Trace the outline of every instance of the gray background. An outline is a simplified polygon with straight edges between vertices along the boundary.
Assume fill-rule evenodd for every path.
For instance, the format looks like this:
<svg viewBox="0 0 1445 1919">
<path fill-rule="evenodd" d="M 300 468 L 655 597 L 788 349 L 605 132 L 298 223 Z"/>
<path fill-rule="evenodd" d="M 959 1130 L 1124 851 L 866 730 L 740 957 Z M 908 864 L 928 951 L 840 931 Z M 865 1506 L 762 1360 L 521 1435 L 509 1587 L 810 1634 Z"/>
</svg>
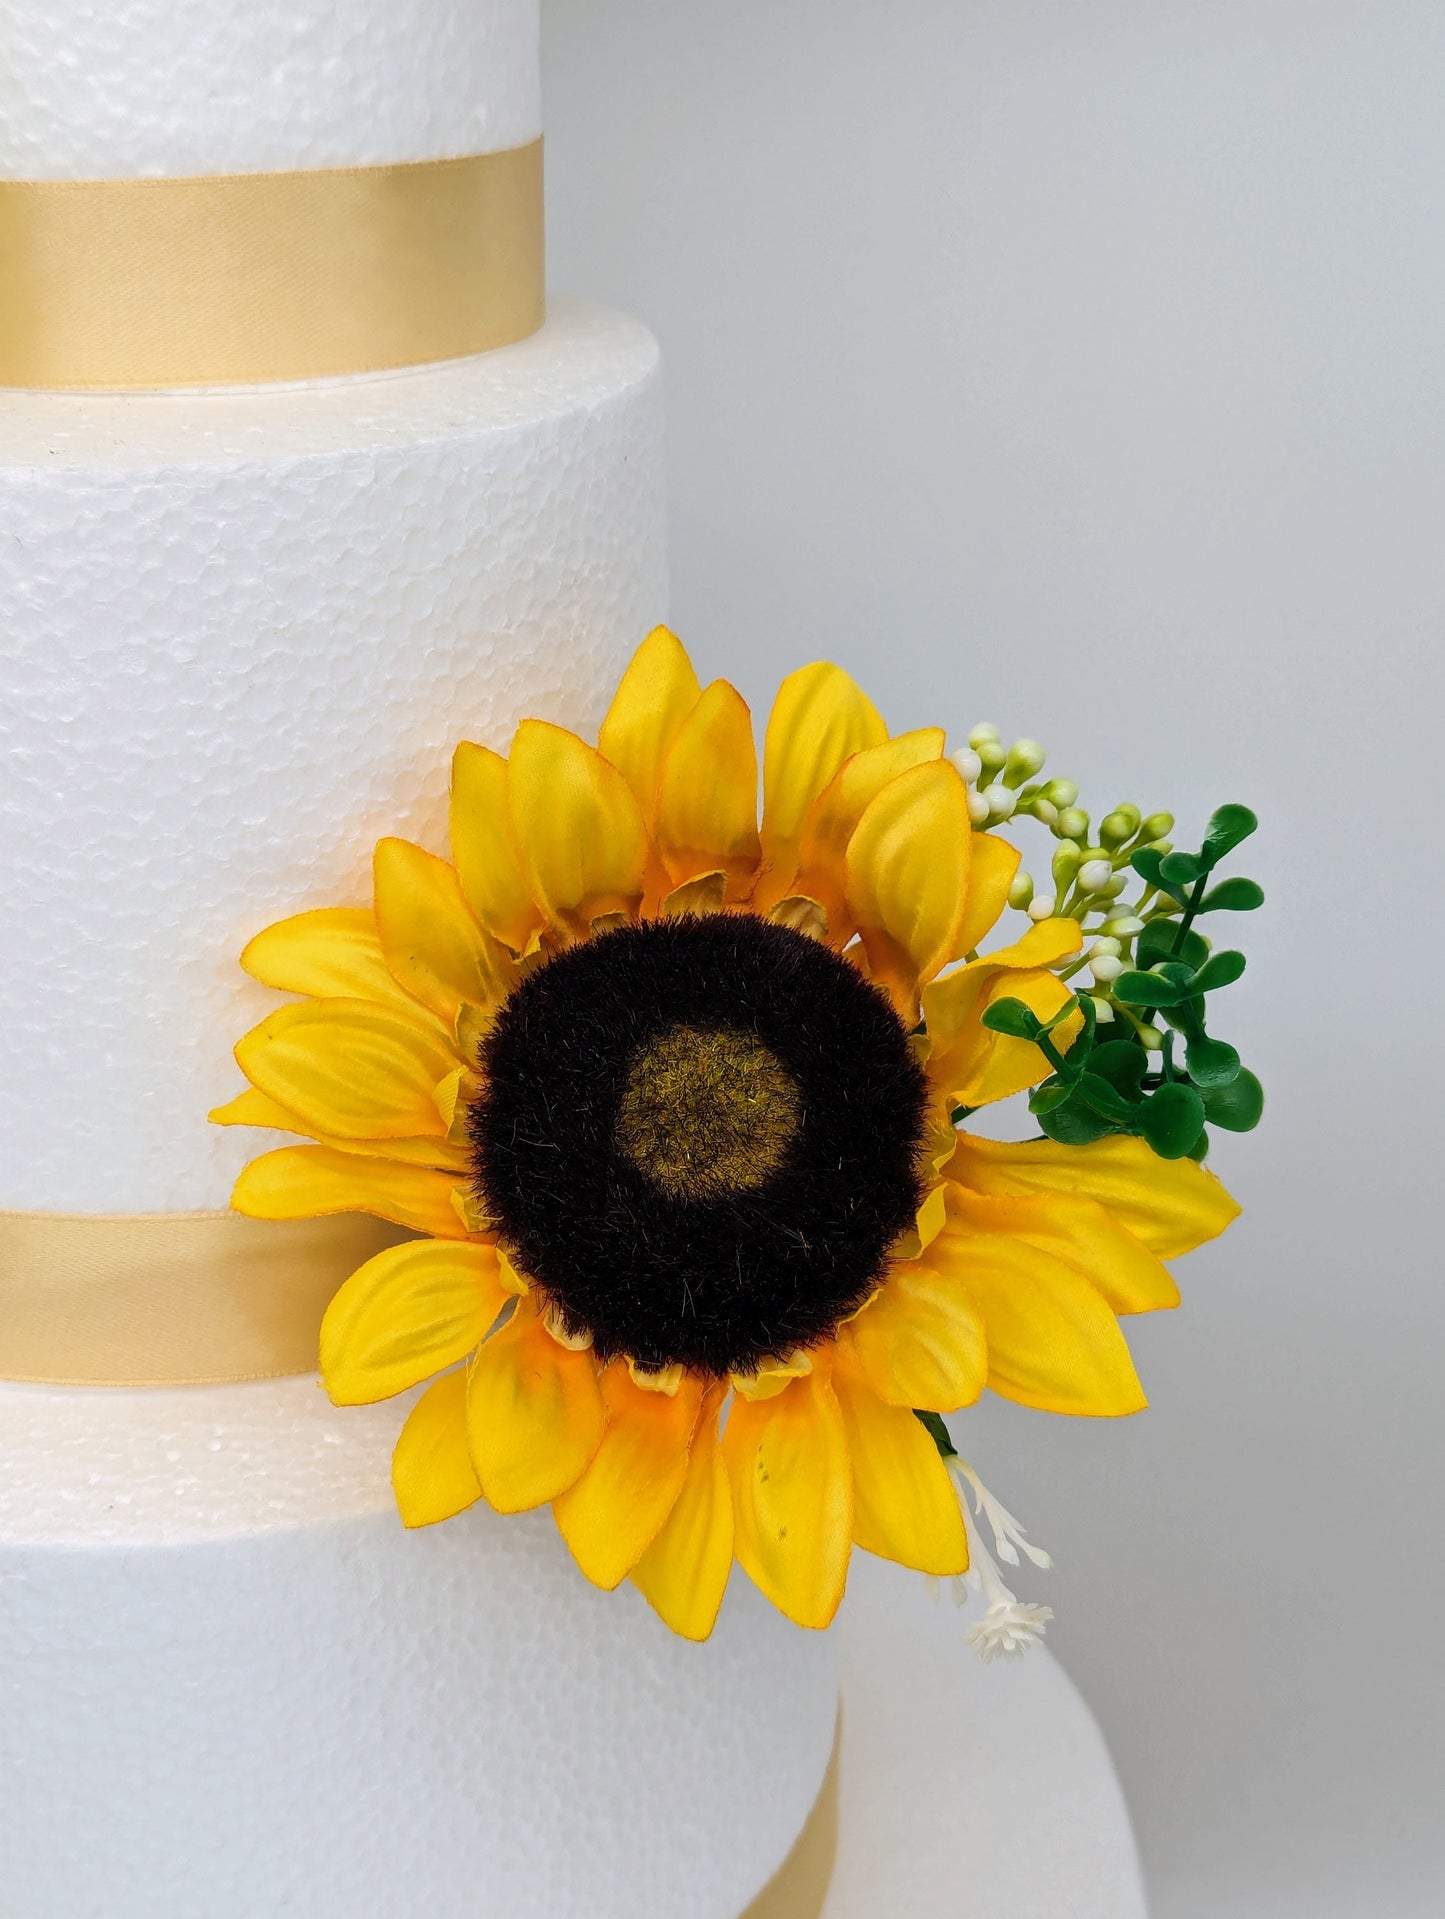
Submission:
<svg viewBox="0 0 1445 1919">
<path fill-rule="evenodd" d="M 856 672 L 898 726 L 980 719 L 1041 737 L 1096 813 L 1120 797 L 1174 810 L 1196 835 L 1212 804 L 1245 799 L 1265 820 L 1245 864 L 1270 890 L 1267 916 L 1241 923 L 1253 964 L 1230 1009 L 1231 1029 L 1272 1095 L 1265 1128 L 1215 1155 L 1247 1213 L 1228 1239 L 1184 1263 L 1185 1310 L 1131 1325 L 1152 1410 L 1123 1424 L 1064 1423 L 993 1402 L 962 1421 L 968 1453 L 1059 1561 L 1027 1589 L 1058 1609 L 1052 1640 L 1104 1724 L 1131 1798 L 1157 1915 L 1435 1915 L 1445 1909 L 1445 1662 L 1439 1642 L 1442 1311 L 1434 1216 L 1440 1192 L 1442 768 L 1432 722 L 1440 712 L 1445 11 L 1438 0 L 905 0 L 547 0 L 547 72 L 553 282 L 636 310 L 660 334 L 669 362 L 676 623 L 707 673 L 727 672 L 761 708 L 782 669 L 825 653 Z"/>
</svg>

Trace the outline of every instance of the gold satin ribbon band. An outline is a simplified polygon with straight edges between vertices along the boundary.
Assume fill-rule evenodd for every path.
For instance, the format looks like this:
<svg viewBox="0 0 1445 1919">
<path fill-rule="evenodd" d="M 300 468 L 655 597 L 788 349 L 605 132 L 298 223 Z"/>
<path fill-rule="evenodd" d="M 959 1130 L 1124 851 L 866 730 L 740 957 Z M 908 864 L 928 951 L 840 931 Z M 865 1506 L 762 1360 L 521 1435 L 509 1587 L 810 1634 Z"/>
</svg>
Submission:
<svg viewBox="0 0 1445 1919">
<path fill-rule="evenodd" d="M 344 1279 L 373 1254 L 411 1236 L 399 1228 L 359 1215 L 286 1222 L 257 1221 L 232 1212 L 106 1216 L 0 1212 L 0 1379 L 65 1385 L 145 1386 L 236 1381 L 312 1372 L 317 1366 L 318 1331 L 325 1308 Z"/>
<path fill-rule="evenodd" d="M 471 355 L 524 338 L 545 317 L 541 140 L 515 149 L 451 160 L 368 167 L 202 177 L 92 181 L 0 181 L 0 385 L 57 389 L 237 385 L 381 370 Z"/>
<path fill-rule="evenodd" d="M 838 1839 L 838 1777 L 840 1732 L 835 1738 L 831 1760 L 812 1813 L 782 1868 L 739 1919 L 820 1919 L 833 1871 Z"/>
</svg>

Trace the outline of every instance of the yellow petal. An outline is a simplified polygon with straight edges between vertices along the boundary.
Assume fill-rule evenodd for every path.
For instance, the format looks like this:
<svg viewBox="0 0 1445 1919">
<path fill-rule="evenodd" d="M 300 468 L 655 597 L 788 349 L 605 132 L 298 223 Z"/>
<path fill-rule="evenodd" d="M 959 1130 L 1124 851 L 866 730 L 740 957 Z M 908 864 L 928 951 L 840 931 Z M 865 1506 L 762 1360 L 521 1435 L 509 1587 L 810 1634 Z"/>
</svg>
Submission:
<svg viewBox="0 0 1445 1919">
<path fill-rule="evenodd" d="M 519 728 L 510 755 L 508 784 L 511 824 L 519 862 L 530 892 L 553 925 L 568 938 L 587 938 L 592 920 L 612 912 L 635 914 L 643 893 L 648 845 L 642 814 L 626 780 L 608 760 L 571 733 L 545 722 L 527 719 Z"/>
<path fill-rule="evenodd" d="M 666 757 L 658 791 L 656 844 L 669 878 L 674 887 L 702 873 L 726 871 L 731 898 L 746 897 L 756 876 L 760 847 L 757 823 L 757 763 L 750 710 L 734 688 L 722 680 L 714 681 L 703 693 L 681 727 Z"/>
<path fill-rule="evenodd" d="M 1178 1288 L 1164 1264 L 1098 1202 L 1077 1195 L 1042 1193 L 1027 1197 L 987 1197 L 948 1180 L 948 1231 L 999 1233 L 1024 1239 L 1074 1266 L 1085 1275 L 1117 1315 L 1173 1308 L 1179 1304 Z"/>
<path fill-rule="evenodd" d="M 508 1513 L 529 1510 L 555 1500 L 582 1476 L 602 1440 L 605 1415 L 595 1362 L 589 1350 L 571 1351 L 549 1335 L 531 1298 L 520 1301 L 512 1317 L 481 1348 L 472 1367 L 468 1383 L 467 1412 L 471 1457 L 486 1498 L 496 1510 Z"/>
<path fill-rule="evenodd" d="M 1163 1161 L 1142 1140 L 1118 1137 L 1083 1146 L 1065 1146 L 1048 1139 L 1008 1145 L 961 1133 L 949 1175 L 974 1191 L 999 1195 L 1045 1193 L 1075 1194 L 1096 1200 L 1152 1252 L 1165 1259 L 1180 1255 L 1217 1236 L 1238 1216 L 1240 1208 L 1213 1174 L 1187 1159 Z"/>
<path fill-rule="evenodd" d="M 851 1367 L 835 1369 L 834 1383 L 847 1434 L 854 1479 L 853 1541 L 865 1550 L 931 1576 L 955 1576 L 967 1571 L 970 1556 L 959 1500 L 933 1439 L 919 1420 L 906 1408 L 882 1403 Z"/>
<path fill-rule="evenodd" d="M 1008 893 L 1021 861 L 1019 849 L 991 833 L 976 832 L 973 836 L 967 894 L 963 917 L 958 930 L 952 958 L 964 957 L 979 946 L 1008 905 Z"/>
<path fill-rule="evenodd" d="M 293 1132 L 304 1130 L 296 1116 L 252 1087 L 247 1087 L 242 1093 L 223 1105 L 211 1110 L 208 1116 L 209 1122 L 223 1126 L 246 1126 Z"/>
<path fill-rule="evenodd" d="M 614 1590 L 635 1566 L 661 1528 L 681 1492 L 687 1473 L 689 1447 L 702 1396 L 702 1382 L 685 1374 L 674 1394 L 648 1390 L 635 1384 L 624 1360 L 614 1360 L 602 1369 L 601 1385 L 607 1421 L 600 1447 L 579 1480 L 553 1503 L 554 1517 L 580 1569 L 591 1582 L 605 1590 Z"/>
<path fill-rule="evenodd" d="M 658 625 L 637 650 L 621 680 L 599 732 L 598 749 L 622 773 L 638 802 L 650 828 L 655 817 L 657 793 L 666 755 L 703 691 L 684 647 L 668 628 Z"/>
<path fill-rule="evenodd" d="M 363 1404 L 387 1398 L 453 1365 L 471 1353 L 484 1338 L 508 1298 L 499 1280 L 497 1253 L 490 1244 L 419 1239 L 390 1249 L 368 1261 L 342 1285 L 323 1317 L 320 1340 L 321 1372 L 332 1401 L 339 1405 Z"/>
<path fill-rule="evenodd" d="M 718 1435 L 718 1417 L 723 1393 L 709 1392 L 697 1422 L 683 1487 L 664 1524 L 633 1570 L 634 1582 L 671 1630 L 693 1641 L 707 1640 L 716 1621 L 731 1571 L 734 1535 L 732 1496 Z"/>
<path fill-rule="evenodd" d="M 795 671 L 782 682 L 767 724 L 764 755 L 764 803 L 761 842 L 765 871 L 753 904 L 763 912 L 789 891 L 798 866 L 804 820 L 809 808 L 853 754 L 887 741 L 887 728 L 879 713 L 850 676 L 834 665 L 820 661 Z"/>
<path fill-rule="evenodd" d="M 409 1528 L 427 1526 L 454 1516 L 480 1498 L 480 1488 L 468 1453 L 466 1426 L 466 1375 L 457 1369 L 436 1380 L 419 1399 L 406 1420 L 393 1455 L 392 1480 L 402 1522 Z"/>
<path fill-rule="evenodd" d="M 391 1138 L 380 1140 L 342 1140 L 309 1130 L 299 1117 L 252 1087 L 207 1115 L 211 1122 L 222 1126 L 243 1125 L 303 1134 L 350 1157 L 391 1159 L 402 1164 L 460 1173 L 468 1172 L 471 1162 L 467 1147 L 453 1144 L 443 1137 Z"/>
<path fill-rule="evenodd" d="M 285 1147 L 260 1156 L 241 1171 L 231 1198 L 234 1209 L 251 1217 L 282 1220 L 364 1212 L 438 1238 L 462 1238 L 464 1232 L 452 1200 L 458 1183 L 454 1174 L 351 1154 L 320 1145 Z"/>
<path fill-rule="evenodd" d="M 977 1106 L 1005 1097 L 1038 1083 L 1051 1069 L 1045 1056 L 1032 1042 L 993 1032 L 981 1024 L 981 1014 L 998 998 L 1018 998 L 1042 1018 L 1050 1017 L 1070 1000 L 1070 991 L 1047 967 L 1054 961 L 1078 952 L 1082 929 L 1070 918 L 1042 921 L 1013 945 L 981 957 L 924 988 L 921 1004 L 928 1035 L 927 1067 L 933 1083 L 955 1103 Z M 1059 1027 L 1055 1045 L 1065 1050 L 1079 1031 L 1083 1016 L 1074 1014 Z"/>
<path fill-rule="evenodd" d="M 460 884 L 469 906 L 492 937 L 516 953 L 524 952 L 543 922 L 543 914 L 531 896 L 523 879 L 510 827 L 507 762 L 501 755 L 483 746 L 465 742 L 458 746 L 453 759 L 450 804 L 450 843 Z"/>
<path fill-rule="evenodd" d="M 276 989 L 319 998 L 353 998 L 409 1006 L 411 1002 L 387 968 L 374 915 L 370 909 L 326 908 L 299 914 L 268 927 L 253 938 L 242 951 L 240 964 L 253 978 Z"/>
<path fill-rule="evenodd" d="M 860 933 L 870 976 L 888 991 L 906 1024 L 917 1018 L 917 989 L 944 965 L 953 952 L 965 900 L 972 840 L 964 781 L 950 762 L 922 764 L 898 777 L 870 802 L 848 844 L 846 867 L 847 908 Z"/>
<path fill-rule="evenodd" d="M 881 1290 L 839 1334 L 875 1395 L 892 1405 L 944 1413 L 975 1403 L 987 1381 L 987 1351 L 982 1318 L 962 1288 L 919 1261 L 905 1260 L 895 1262 Z"/>
<path fill-rule="evenodd" d="M 855 930 L 847 912 L 845 861 L 847 845 L 869 803 L 894 779 L 911 768 L 941 759 L 945 738 L 943 729 L 925 727 L 852 754 L 808 810 L 803 823 L 795 892 L 819 901 L 826 913 L 830 943 L 841 948 Z"/>
<path fill-rule="evenodd" d="M 256 1088 L 296 1115 L 306 1130 L 345 1139 L 433 1136 L 446 1131 L 433 1097 L 434 1089 L 458 1062 L 431 1020 L 357 1000 L 306 1001 L 280 1008 L 240 1041 L 235 1050 L 240 1068 Z"/>
<path fill-rule="evenodd" d="M 930 1259 L 948 1276 L 963 1285 L 982 1315 L 987 1337 L 990 1388 L 1002 1396 L 1047 1412 L 1118 1417 L 1139 1410 L 1147 1404 L 1117 1320 L 1105 1301 L 1078 1269 L 1025 1241 L 997 1235 L 954 1236 L 945 1231 L 930 1249 Z"/>
<path fill-rule="evenodd" d="M 703 873 L 670 890 L 662 899 L 658 910 L 661 917 L 706 916 L 722 910 L 728 886 L 728 875 L 721 871 Z"/>
<path fill-rule="evenodd" d="M 448 1024 L 454 1023 L 462 1007 L 498 1004 L 516 982 L 516 969 L 507 954 L 479 925 L 463 897 L 456 871 L 450 864 L 399 838 L 386 838 L 379 843 L 374 854 L 375 910 L 383 951 L 393 976 L 415 999 Z"/>
<path fill-rule="evenodd" d="M 819 1629 L 829 1625 L 842 1598 L 847 1573 L 853 1517 L 852 1475 L 842 1415 L 828 1376 L 816 1368 L 776 1396 L 759 1400 L 734 1397 L 722 1443 L 733 1495 L 736 1558 L 763 1593 L 796 1624 Z"/>
</svg>

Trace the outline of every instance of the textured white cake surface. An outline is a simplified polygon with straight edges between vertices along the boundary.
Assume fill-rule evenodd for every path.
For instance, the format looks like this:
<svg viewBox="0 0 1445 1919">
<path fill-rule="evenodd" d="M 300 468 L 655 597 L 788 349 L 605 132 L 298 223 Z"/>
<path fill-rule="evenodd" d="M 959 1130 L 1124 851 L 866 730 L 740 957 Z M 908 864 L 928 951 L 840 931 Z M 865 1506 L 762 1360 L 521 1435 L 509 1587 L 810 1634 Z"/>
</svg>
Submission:
<svg viewBox="0 0 1445 1919">
<path fill-rule="evenodd" d="M 133 397 L 0 393 L 0 1090 L 0 1208 L 86 1212 L 180 1210 L 225 1206 L 236 1170 L 266 1139 L 207 1125 L 206 1112 L 241 1086 L 229 1049 L 275 999 L 245 979 L 235 961 L 250 933 L 311 905 L 364 903 L 374 840 L 398 832 L 443 851 L 449 756 L 463 736 L 504 747 L 517 720 L 532 712 L 584 730 L 594 725 L 629 652 L 666 610 L 660 383 L 655 342 L 631 320 L 563 303 L 536 337 L 492 354 L 412 374 L 289 390 Z"/>
<path fill-rule="evenodd" d="M 392 1508 L 387 1465 L 400 1407 L 335 1411 L 311 1378 L 229 1387 L 92 1393 L 0 1385 L 0 1919 L 405 1919 L 445 1911 L 541 1919 L 734 1919 L 782 1861 L 813 1803 L 832 1745 L 837 1692 L 834 1638 L 793 1628 L 736 1572 L 717 1632 L 703 1648 L 675 1638 L 630 1587 L 604 1596 L 580 1577 L 547 1512 L 504 1520 L 481 1508 L 428 1532 L 405 1533 Z"/>
<path fill-rule="evenodd" d="M 538 0 L 0 0 L 0 178 L 115 178 L 314 168 L 434 159 L 498 150 L 532 141 L 541 133 Z"/>
</svg>

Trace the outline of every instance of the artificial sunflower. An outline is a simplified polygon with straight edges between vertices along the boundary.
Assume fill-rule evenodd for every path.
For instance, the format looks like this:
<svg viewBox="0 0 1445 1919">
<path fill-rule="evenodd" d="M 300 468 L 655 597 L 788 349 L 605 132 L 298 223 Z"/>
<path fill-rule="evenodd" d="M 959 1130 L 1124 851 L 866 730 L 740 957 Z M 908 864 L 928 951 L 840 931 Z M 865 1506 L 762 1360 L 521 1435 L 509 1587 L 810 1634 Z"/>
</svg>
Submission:
<svg viewBox="0 0 1445 1919">
<path fill-rule="evenodd" d="M 1237 1210 L 1213 1176 L 1188 1159 L 1163 1162 L 1138 1138 L 1004 1145 L 955 1130 L 955 1115 L 1036 1085 L 1051 1069 L 1039 1045 L 983 1023 L 1001 997 L 1052 1020 L 1073 998 L 1053 969 L 1080 949 L 1079 920 L 1046 917 L 1001 950 L 977 954 L 1006 905 L 1019 853 L 970 821 L 969 794 L 937 728 L 894 735 L 846 673 L 813 664 L 784 681 L 765 731 L 762 821 L 749 708 L 727 682 L 701 687 L 681 643 L 658 628 L 633 657 L 594 746 L 543 720 L 523 721 L 506 756 L 464 743 L 453 761 L 450 862 L 396 838 L 376 848 L 372 908 L 310 911 L 260 933 L 241 962 L 263 984 L 303 997 L 276 1010 L 236 1047 L 250 1089 L 213 1117 L 307 1136 L 248 1165 L 233 1196 L 240 1212 L 275 1220 L 364 1210 L 420 1235 L 374 1257 L 342 1286 L 321 1329 L 321 1372 L 338 1404 L 373 1402 L 433 1380 L 409 1412 L 396 1449 L 393 1485 L 407 1525 L 440 1522 L 482 1497 L 507 1514 L 548 1505 L 582 1572 L 608 1590 L 630 1577 L 674 1630 L 700 1640 L 712 1630 L 734 1560 L 799 1625 L 825 1627 L 839 1605 L 854 1544 L 932 1575 L 961 1575 L 970 1564 L 965 1512 L 926 1421 L 995 1392 L 1050 1412 L 1119 1416 L 1145 1404 L 1116 1316 L 1178 1302 L 1162 1260 L 1217 1234 Z"/>
</svg>

